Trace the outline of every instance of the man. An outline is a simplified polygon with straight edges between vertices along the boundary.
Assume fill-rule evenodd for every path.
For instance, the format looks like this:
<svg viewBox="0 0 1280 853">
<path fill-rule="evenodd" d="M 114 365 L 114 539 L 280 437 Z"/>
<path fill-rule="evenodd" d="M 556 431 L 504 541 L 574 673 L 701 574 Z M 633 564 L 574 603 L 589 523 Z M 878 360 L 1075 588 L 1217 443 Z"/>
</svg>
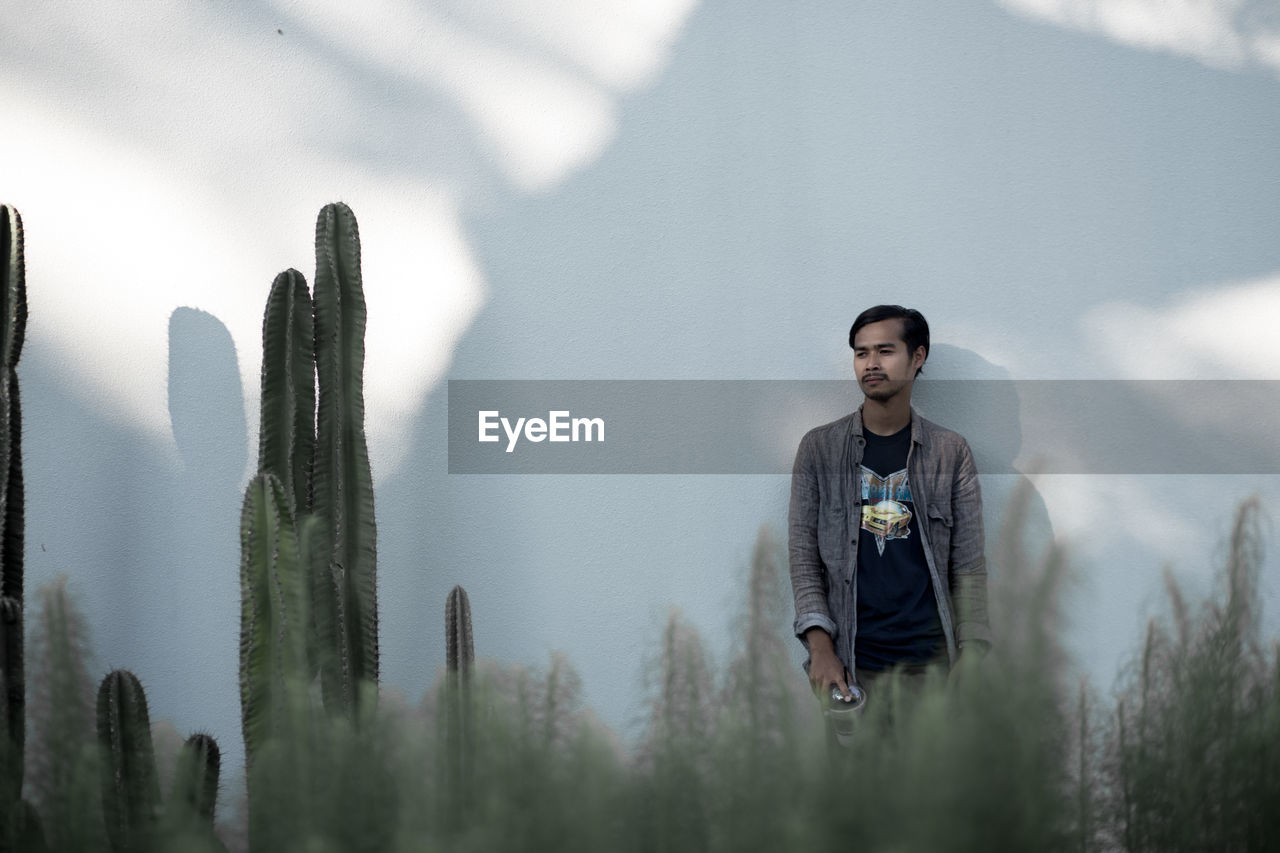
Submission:
<svg viewBox="0 0 1280 853">
<path fill-rule="evenodd" d="M 931 665 L 950 668 L 963 650 L 986 649 L 990 641 L 986 603 L 986 574 L 979 483 L 971 452 L 964 438 L 919 416 L 911 406 L 912 385 L 929 356 L 929 328 L 920 312 L 895 305 L 880 305 L 860 313 L 850 331 L 856 377 L 865 399 L 858 411 L 808 432 L 801 440 L 793 468 L 789 518 L 789 558 L 796 613 L 794 631 L 810 653 L 806 666 L 813 689 L 827 696 L 835 687 L 847 703 L 856 682 L 875 698 L 874 681 L 895 668 L 918 681 Z"/>
</svg>

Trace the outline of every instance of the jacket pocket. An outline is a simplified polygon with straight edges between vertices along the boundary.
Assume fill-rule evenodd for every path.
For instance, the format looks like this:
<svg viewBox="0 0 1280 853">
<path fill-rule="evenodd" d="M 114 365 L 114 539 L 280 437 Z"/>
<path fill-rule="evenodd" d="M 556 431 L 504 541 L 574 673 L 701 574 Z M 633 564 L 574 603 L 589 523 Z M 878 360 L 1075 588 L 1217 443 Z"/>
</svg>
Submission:
<svg viewBox="0 0 1280 853">
<path fill-rule="evenodd" d="M 820 511 L 817 535 L 820 555 L 831 573 L 838 575 L 843 571 L 843 564 L 847 555 L 845 507 L 833 504 L 824 505 Z"/>
<path fill-rule="evenodd" d="M 937 503 L 930 503 L 927 511 L 929 541 L 940 572 L 945 574 L 949 565 L 948 557 L 953 524 L 953 518 L 950 505 L 945 505 Z"/>
</svg>

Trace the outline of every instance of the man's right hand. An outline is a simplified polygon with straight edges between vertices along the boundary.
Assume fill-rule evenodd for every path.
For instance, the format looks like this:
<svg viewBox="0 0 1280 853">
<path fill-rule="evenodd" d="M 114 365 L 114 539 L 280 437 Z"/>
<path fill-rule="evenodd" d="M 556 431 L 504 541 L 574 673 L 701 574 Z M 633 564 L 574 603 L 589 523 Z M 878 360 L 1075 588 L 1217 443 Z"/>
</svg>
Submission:
<svg viewBox="0 0 1280 853">
<path fill-rule="evenodd" d="M 821 698 L 826 699 L 832 686 L 838 687 L 847 702 L 852 700 L 852 693 L 848 686 L 847 672 L 835 653 L 831 637 L 825 630 L 815 627 L 806 632 L 806 639 L 809 643 L 810 657 L 809 678 L 813 691 Z"/>
</svg>

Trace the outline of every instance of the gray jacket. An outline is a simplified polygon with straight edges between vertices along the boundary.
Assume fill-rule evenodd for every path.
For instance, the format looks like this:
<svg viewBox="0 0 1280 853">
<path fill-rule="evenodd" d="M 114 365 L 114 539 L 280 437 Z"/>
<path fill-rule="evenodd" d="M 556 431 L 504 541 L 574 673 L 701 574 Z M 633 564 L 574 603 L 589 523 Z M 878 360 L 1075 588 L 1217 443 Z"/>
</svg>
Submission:
<svg viewBox="0 0 1280 853">
<path fill-rule="evenodd" d="M 865 448 L 860 409 L 838 420 L 810 430 L 800 442 L 793 468 L 789 515 L 789 559 L 796 614 L 793 630 L 803 643 L 806 630 L 819 625 L 833 637 L 836 654 L 852 673 L 857 610 L 856 583 L 858 540 L 861 523 L 861 489 L 857 473 Z M 912 408 L 908 476 L 917 513 L 926 512 L 919 529 L 945 637 L 949 661 L 955 663 L 960 645 L 974 639 L 990 643 L 980 488 L 972 454 L 963 437 L 921 417 Z"/>
</svg>

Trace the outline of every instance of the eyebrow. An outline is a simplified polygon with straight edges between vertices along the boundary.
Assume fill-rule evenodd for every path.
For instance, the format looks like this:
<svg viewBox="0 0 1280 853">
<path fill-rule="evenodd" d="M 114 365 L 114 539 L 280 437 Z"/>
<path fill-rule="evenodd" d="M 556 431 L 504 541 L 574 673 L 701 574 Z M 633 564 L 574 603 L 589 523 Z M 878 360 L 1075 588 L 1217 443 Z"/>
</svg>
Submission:
<svg viewBox="0 0 1280 853">
<path fill-rule="evenodd" d="M 886 341 L 863 345 L 854 346 L 854 352 L 873 349 L 888 348 L 892 348 L 898 345 L 898 341 Z"/>
</svg>

